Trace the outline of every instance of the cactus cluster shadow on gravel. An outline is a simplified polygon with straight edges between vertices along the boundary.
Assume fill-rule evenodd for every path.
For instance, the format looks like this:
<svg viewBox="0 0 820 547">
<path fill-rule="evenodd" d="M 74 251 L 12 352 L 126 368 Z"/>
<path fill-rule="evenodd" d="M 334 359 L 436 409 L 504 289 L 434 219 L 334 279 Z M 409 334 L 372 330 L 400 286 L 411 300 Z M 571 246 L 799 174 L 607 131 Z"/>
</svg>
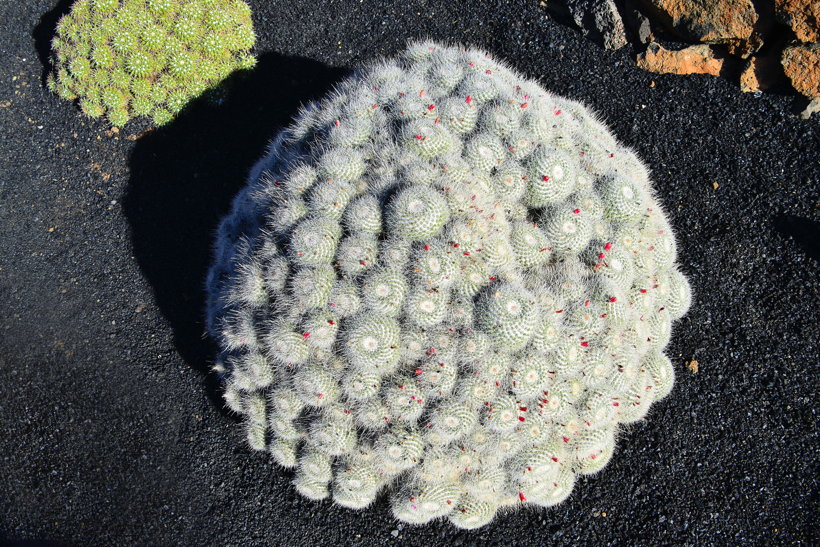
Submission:
<svg viewBox="0 0 820 547">
<path fill-rule="evenodd" d="M 32 32 L 38 57 L 43 67 L 41 82 L 45 85 L 48 74 L 52 71 L 51 56 L 51 43 L 54 36 L 57 24 L 61 17 L 69 13 L 74 0 L 60 0 L 53 9 L 43 14 L 39 22 Z"/>
<path fill-rule="evenodd" d="M 247 174 L 279 128 L 287 124 L 302 103 L 321 97 L 347 71 L 307 59 L 269 53 L 260 57 L 257 67 L 250 73 L 233 76 L 228 83 L 230 90 L 226 99 L 219 107 L 204 100 L 193 101 L 174 122 L 139 137 L 129 161 L 131 177 L 123 203 L 124 212 L 130 224 L 134 256 L 153 289 L 156 303 L 173 330 L 176 348 L 187 364 L 203 375 L 209 399 L 220 410 L 224 407 L 218 382 L 209 373 L 215 349 L 204 336 L 203 310 L 205 277 L 211 260 L 211 245 L 218 222 L 229 209 L 233 197 L 245 184 Z"/>
</svg>

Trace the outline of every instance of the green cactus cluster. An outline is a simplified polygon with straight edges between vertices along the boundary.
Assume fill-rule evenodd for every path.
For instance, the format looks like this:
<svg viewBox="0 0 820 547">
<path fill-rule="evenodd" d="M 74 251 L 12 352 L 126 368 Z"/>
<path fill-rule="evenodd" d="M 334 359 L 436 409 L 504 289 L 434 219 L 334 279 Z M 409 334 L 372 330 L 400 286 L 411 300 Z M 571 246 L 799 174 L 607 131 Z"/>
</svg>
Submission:
<svg viewBox="0 0 820 547">
<path fill-rule="evenodd" d="M 582 104 L 551 94 L 482 51 L 423 42 L 411 45 L 400 57 L 375 64 L 354 74 L 323 100 L 305 107 L 259 162 L 219 228 L 208 284 L 208 329 L 221 348 L 214 370 L 224 379 L 226 406 L 244 417 L 250 447 L 268 451 L 280 466 L 295 469 L 294 488 L 309 499 L 330 498 L 347 508 L 364 508 L 387 489 L 395 517 L 412 524 L 444 517 L 460 528 L 483 527 L 501 510 L 526 506 L 550 507 L 568 498 L 579 475 L 598 473 L 613 456 L 620 426 L 644 419 L 652 404 L 671 392 L 675 371 L 664 350 L 670 340 L 672 322 L 684 315 L 691 303 L 690 285 L 677 267 L 674 233 L 651 188 L 648 169 Z"/>
<path fill-rule="evenodd" d="M 79 100 L 81 111 L 93 118 L 105 116 L 113 126 L 122 126 L 132 118 L 146 116 L 160 126 L 173 119 L 189 101 L 216 87 L 235 70 L 252 68 L 256 61 L 251 52 L 255 39 L 250 7 L 243 0 L 76 0 L 69 13 L 60 19 L 52 45 L 54 71 L 48 78 L 48 88 L 64 99 Z"/>
</svg>

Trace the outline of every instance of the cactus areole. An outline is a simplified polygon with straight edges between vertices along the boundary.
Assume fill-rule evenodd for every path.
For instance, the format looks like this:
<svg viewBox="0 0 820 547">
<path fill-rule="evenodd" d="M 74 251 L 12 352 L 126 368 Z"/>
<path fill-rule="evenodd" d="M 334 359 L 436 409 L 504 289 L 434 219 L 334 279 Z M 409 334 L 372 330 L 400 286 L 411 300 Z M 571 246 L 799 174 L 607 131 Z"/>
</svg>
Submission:
<svg viewBox="0 0 820 547">
<path fill-rule="evenodd" d="M 525 505 L 552 506 L 568 498 L 578 476 L 599 472 L 613 456 L 619 425 L 640 420 L 672 387 L 675 372 L 663 350 L 670 340 L 671 324 L 685 313 L 691 302 L 690 286 L 675 264 L 676 248 L 672 229 L 652 191 L 647 168 L 584 105 L 551 94 L 480 50 L 427 43 L 412 44 L 400 57 L 376 63 L 342 82 L 329 96 L 304 108 L 259 162 L 218 230 L 214 263 L 208 277 L 208 329 L 221 348 L 214 369 L 223 378 L 227 407 L 243 416 L 250 447 L 269 452 L 280 466 L 295 469 L 295 490 L 312 499 L 330 498 L 347 508 L 364 508 L 387 488 L 395 517 L 412 524 L 443 517 L 462 529 L 484 526 L 500 511 Z"/>
</svg>

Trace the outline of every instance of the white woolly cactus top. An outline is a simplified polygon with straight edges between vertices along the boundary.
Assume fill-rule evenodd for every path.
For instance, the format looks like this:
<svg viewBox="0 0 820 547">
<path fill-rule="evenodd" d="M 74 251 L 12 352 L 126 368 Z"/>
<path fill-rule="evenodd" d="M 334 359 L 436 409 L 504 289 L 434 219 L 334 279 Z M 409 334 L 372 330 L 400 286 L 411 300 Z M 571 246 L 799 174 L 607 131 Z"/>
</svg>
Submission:
<svg viewBox="0 0 820 547">
<path fill-rule="evenodd" d="M 296 468 L 295 489 L 312 500 L 328 497 L 348 508 L 363 508 L 387 488 L 395 517 L 414 524 L 445 516 L 458 527 L 475 528 L 490 522 L 499 509 L 560 503 L 570 494 L 577 475 L 596 473 L 612 458 L 619 425 L 640 420 L 672 388 L 674 369 L 663 351 L 670 339 L 671 322 L 685 314 L 691 299 L 689 283 L 675 266 L 676 250 L 672 229 L 652 193 L 647 169 L 581 104 L 553 95 L 479 50 L 416 42 L 398 59 L 380 62 L 342 82 L 330 96 L 305 108 L 259 163 L 219 231 L 209 280 L 208 327 L 222 349 L 215 368 L 224 377 L 227 406 L 244 416 L 251 447 L 269 451 L 280 466 Z"/>
</svg>

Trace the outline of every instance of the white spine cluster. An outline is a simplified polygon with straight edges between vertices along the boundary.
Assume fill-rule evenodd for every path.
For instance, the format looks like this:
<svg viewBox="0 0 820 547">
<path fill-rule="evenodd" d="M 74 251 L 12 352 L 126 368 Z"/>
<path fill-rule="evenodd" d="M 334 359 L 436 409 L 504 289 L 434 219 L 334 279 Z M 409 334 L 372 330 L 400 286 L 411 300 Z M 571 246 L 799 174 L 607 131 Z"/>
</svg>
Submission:
<svg viewBox="0 0 820 547">
<path fill-rule="evenodd" d="M 671 323 L 685 313 L 691 302 L 690 286 L 675 265 L 676 248 L 672 230 L 652 192 L 647 169 L 581 104 L 552 95 L 481 51 L 418 42 L 397 60 L 381 62 L 344 81 L 332 95 L 304 110 L 260 162 L 220 228 L 209 280 L 208 328 L 223 349 L 215 368 L 225 378 L 225 398 L 231 409 L 245 416 L 250 446 L 269 450 L 279 465 L 296 469 L 295 486 L 302 495 L 359 509 L 371 503 L 382 489 L 390 488 L 394 515 L 414 524 L 445 516 L 458 527 L 474 529 L 491 521 L 499 509 L 529 505 L 551 506 L 568 498 L 577 475 L 598 472 L 613 456 L 619 424 L 642 420 L 653 402 L 669 394 L 675 374 L 663 351 L 670 338 Z"/>
</svg>

